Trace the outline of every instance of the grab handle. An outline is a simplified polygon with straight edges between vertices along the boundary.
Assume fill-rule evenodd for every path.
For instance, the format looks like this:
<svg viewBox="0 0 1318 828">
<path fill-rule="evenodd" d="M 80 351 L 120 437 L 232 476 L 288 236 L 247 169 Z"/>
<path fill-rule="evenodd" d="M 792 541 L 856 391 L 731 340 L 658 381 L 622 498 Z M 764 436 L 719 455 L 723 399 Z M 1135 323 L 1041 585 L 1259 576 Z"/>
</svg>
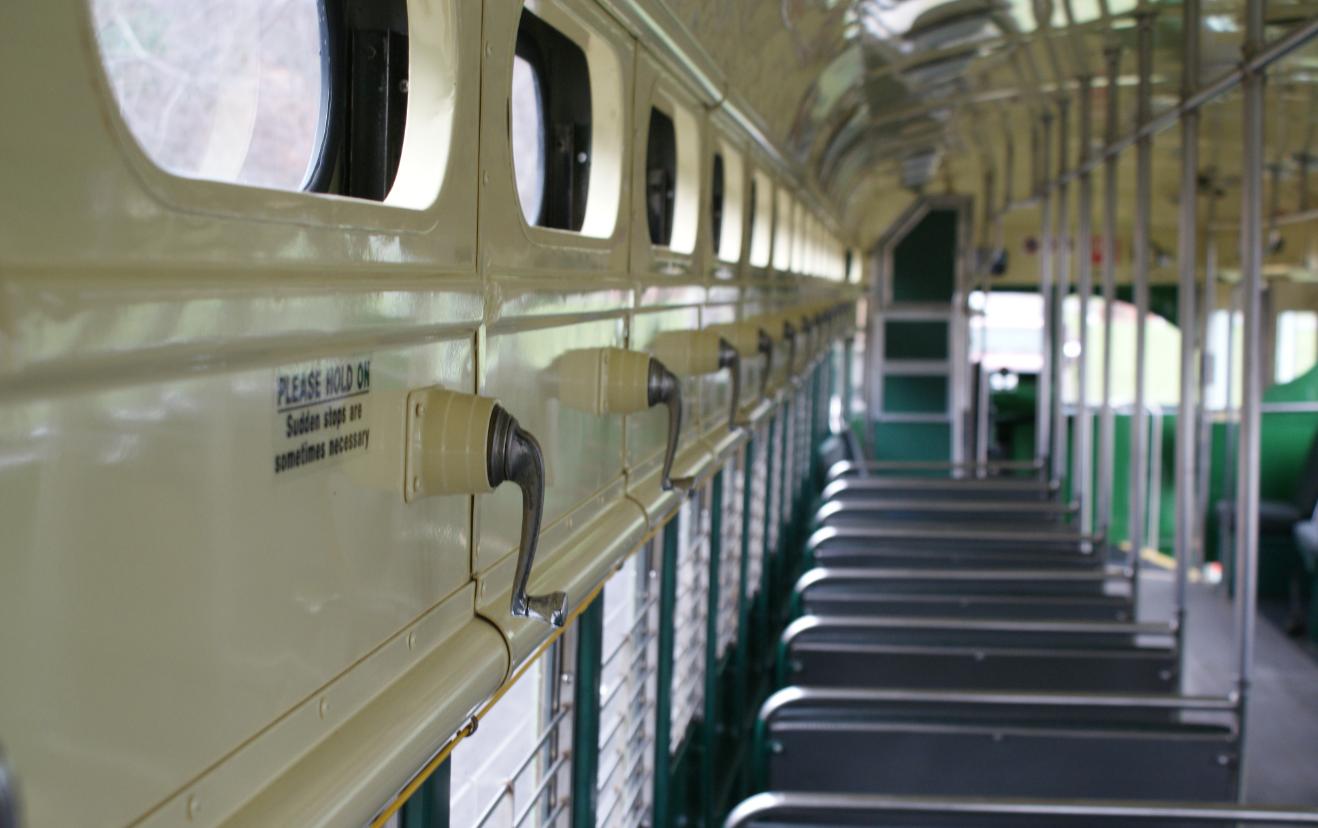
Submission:
<svg viewBox="0 0 1318 828">
<path fill-rule="evenodd" d="M 512 615 L 520 617 L 535 617 L 557 627 L 564 626 L 567 612 L 567 594 L 560 591 L 531 596 L 528 591 L 543 514 L 545 478 L 542 450 L 534 437 L 520 427 L 515 419 L 500 407 L 496 406 L 491 426 L 488 459 L 488 474 L 492 485 L 497 486 L 506 481 L 514 482 L 522 491 L 521 538 L 514 572 L 510 610 Z"/>
<path fill-rule="evenodd" d="M 558 395 L 563 404 L 599 415 L 612 414 L 632 414 L 660 405 L 667 406 L 669 417 L 667 441 L 663 459 L 660 486 L 664 490 L 689 488 L 693 481 L 689 478 L 674 479 L 671 474 L 680 440 L 682 420 L 682 393 L 680 380 L 661 361 L 641 352 L 609 347 L 568 351 L 558 361 Z"/>
<path fill-rule="evenodd" d="M 728 431 L 737 431 L 736 415 L 740 407 L 740 356 L 737 350 L 725 339 L 718 337 L 718 367 L 729 369 L 731 384 L 731 399 L 728 420 Z"/>
<path fill-rule="evenodd" d="M 491 492 L 505 481 L 515 483 L 522 491 L 522 512 L 519 546 L 512 587 L 511 614 L 520 617 L 533 616 L 554 626 L 563 626 L 567 615 L 567 594 L 560 591 L 530 596 L 527 591 L 536 554 L 543 514 L 545 479 L 542 450 L 533 436 L 520 427 L 516 420 L 492 398 L 456 392 L 435 386 L 409 392 L 407 400 L 407 443 L 404 483 L 404 499 L 409 502 L 423 497 L 459 494 L 481 494 Z"/>
<path fill-rule="evenodd" d="M 740 407 L 740 355 L 734 344 L 713 328 L 704 330 L 688 331 L 671 330 L 662 332 L 655 337 L 652 347 L 653 355 L 678 376 L 708 375 L 727 368 L 730 372 L 731 400 L 728 424 L 729 430 L 736 430 L 736 414 Z"/>
</svg>

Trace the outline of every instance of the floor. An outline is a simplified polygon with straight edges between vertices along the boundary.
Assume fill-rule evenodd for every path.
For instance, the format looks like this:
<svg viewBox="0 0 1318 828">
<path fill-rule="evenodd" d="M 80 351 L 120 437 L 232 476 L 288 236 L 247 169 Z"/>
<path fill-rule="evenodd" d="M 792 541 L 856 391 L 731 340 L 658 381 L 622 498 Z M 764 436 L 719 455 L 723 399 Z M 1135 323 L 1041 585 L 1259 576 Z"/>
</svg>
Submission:
<svg viewBox="0 0 1318 828">
<path fill-rule="evenodd" d="M 1280 628 L 1260 614 L 1256 627 L 1253 679 L 1248 701 L 1245 754 L 1245 800 L 1251 803 L 1318 806 L 1318 660 L 1304 644 L 1286 637 Z M 1185 692 L 1193 695 L 1226 693 L 1234 689 L 1238 662 L 1238 649 L 1234 632 L 1234 611 L 1223 587 L 1191 583 L 1188 600 L 1185 678 Z M 1147 567 L 1141 579 L 1141 620 L 1167 619 L 1171 614 L 1173 587 L 1171 573 Z"/>
</svg>

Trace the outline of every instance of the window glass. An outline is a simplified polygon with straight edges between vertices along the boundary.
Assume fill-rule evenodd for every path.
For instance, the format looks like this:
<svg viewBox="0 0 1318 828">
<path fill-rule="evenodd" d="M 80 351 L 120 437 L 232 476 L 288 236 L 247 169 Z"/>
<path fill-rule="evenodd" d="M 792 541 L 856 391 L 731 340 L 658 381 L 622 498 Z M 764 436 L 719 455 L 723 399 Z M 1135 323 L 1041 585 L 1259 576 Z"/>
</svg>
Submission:
<svg viewBox="0 0 1318 828">
<path fill-rule="evenodd" d="M 1313 311 L 1283 311 L 1277 317 L 1275 379 L 1276 383 L 1287 383 L 1307 373 L 1318 361 L 1318 314 Z"/>
<path fill-rule="evenodd" d="M 529 225 L 539 223 L 544 196 L 545 176 L 545 117 L 540 75 L 528 60 L 518 54 L 514 59 L 511 100 L 510 126 L 512 151 L 517 190 L 524 218 Z"/>
<path fill-rule="evenodd" d="M 749 262 L 753 267 L 764 267 L 770 264 L 772 229 L 771 223 L 773 208 L 772 186 L 768 178 L 762 173 L 756 172 L 751 183 L 751 242 Z"/>
<path fill-rule="evenodd" d="M 717 653 L 721 658 L 737 640 L 739 618 L 738 613 L 740 582 L 740 571 L 743 503 L 744 499 L 744 479 L 740 454 L 736 454 L 725 463 L 722 472 L 722 502 L 719 506 L 723 513 L 719 577 L 719 601 L 717 625 Z"/>
<path fill-rule="evenodd" d="M 791 268 L 793 247 L 793 230 L 794 206 L 793 201 L 785 189 L 779 189 L 777 193 L 775 215 L 775 226 L 773 234 L 773 242 L 772 265 L 775 270 L 786 272 Z"/>
<path fill-rule="evenodd" d="M 585 223 L 590 181 L 592 150 L 592 108 L 590 72 L 586 54 L 575 41 L 528 10 L 523 10 L 518 29 L 511 94 L 510 132 L 516 183 L 523 214 L 530 224 L 579 232 Z"/>
<path fill-rule="evenodd" d="M 653 570 L 654 548 L 653 541 L 629 559 L 604 587 L 604 615 L 600 681 L 599 758 L 597 781 L 596 824 L 602 826 L 639 826 L 645 824 L 650 814 L 653 783 L 653 746 L 655 721 L 658 617 L 657 575 Z"/>
<path fill-rule="evenodd" d="M 561 692 L 562 645 L 556 643 L 540 656 L 484 716 L 474 734 L 458 744 L 451 754 L 450 825 L 483 828 L 511 828 L 524 825 L 565 826 L 570 818 L 569 789 L 571 740 L 569 708 Z"/>
<path fill-rule="evenodd" d="M 672 237 L 674 205 L 676 193 L 676 133 L 672 119 L 662 111 L 651 108 L 646 155 L 646 169 L 645 194 L 648 229 L 652 245 L 669 246 Z"/>
<path fill-rule="evenodd" d="M 708 558 L 711 517 L 709 507 L 710 486 L 706 486 L 683 503 L 678 515 L 677 590 L 674 607 L 674 640 L 671 709 L 670 753 L 676 753 L 686 737 L 692 721 L 698 716 L 703 704 L 706 638 L 708 621 Z"/>
<path fill-rule="evenodd" d="M 724 202 L 725 173 L 723 155 L 716 153 L 713 158 L 710 217 L 711 221 L 711 238 L 716 254 L 721 252 Z"/>
<path fill-rule="evenodd" d="M 93 21 L 110 85 L 126 124 L 147 155 L 158 165 L 178 175 L 286 189 L 302 188 L 321 154 L 326 78 L 321 0 L 92 0 Z"/>
<path fill-rule="evenodd" d="M 1038 374 L 1043 363 L 1043 304 L 1039 293 L 973 291 L 969 297 L 971 310 L 971 353 L 980 354 L 987 370 L 1003 375 L 995 382 L 1012 384 L 1017 374 Z M 1146 399 L 1149 405 L 1171 406 L 1179 400 L 1179 359 L 1166 359 L 1166 355 L 1180 353 L 1180 330 L 1161 316 L 1150 313 L 1147 318 L 1145 364 Z M 1121 301 L 1113 303 L 1111 404 L 1118 407 L 1133 405 L 1135 395 L 1135 347 L 1138 325 L 1134 305 Z M 1062 346 L 1061 389 L 1063 401 L 1071 405 L 1078 401 L 1079 361 L 1083 357 L 1079 341 L 1079 296 L 1068 296 L 1063 304 L 1066 335 Z M 1097 407 L 1102 401 L 1104 316 L 1103 299 L 1094 296 L 1088 303 L 1087 401 Z M 1209 398 L 1211 407 L 1214 392 L 1210 384 Z M 1210 344 L 1215 334 L 1210 329 Z"/>
</svg>

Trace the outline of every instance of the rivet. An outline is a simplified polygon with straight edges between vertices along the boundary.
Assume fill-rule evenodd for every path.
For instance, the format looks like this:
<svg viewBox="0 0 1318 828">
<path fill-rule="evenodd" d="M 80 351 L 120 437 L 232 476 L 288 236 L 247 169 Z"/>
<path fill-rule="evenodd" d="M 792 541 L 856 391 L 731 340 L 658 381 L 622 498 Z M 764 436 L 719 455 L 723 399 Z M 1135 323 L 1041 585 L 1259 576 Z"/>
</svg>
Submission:
<svg viewBox="0 0 1318 828">
<path fill-rule="evenodd" d="M 487 186 L 490 182 L 490 177 L 488 171 L 482 173 L 482 184 Z"/>
<path fill-rule="evenodd" d="M 415 404 L 414 412 L 417 417 L 421 416 L 423 411 L 423 404 L 419 402 Z"/>
<path fill-rule="evenodd" d="M 414 492 L 419 491 L 420 485 L 420 480 L 419 476 L 414 476 L 412 480 L 412 488 Z"/>
<path fill-rule="evenodd" d="M 322 697 L 319 701 L 318 708 L 318 715 L 322 720 L 326 718 L 328 710 L 328 702 L 326 698 Z"/>
<path fill-rule="evenodd" d="M 201 805 L 198 797 L 194 794 L 190 794 L 187 799 L 186 804 L 186 815 L 189 820 L 194 819 L 200 811 Z"/>
<path fill-rule="evenodd" d="M 416 635 L 415 631 L 410 631 L 407 637 L 407 645 L 409 650 L 414 649 L 416 640 Z"/>
</svg>

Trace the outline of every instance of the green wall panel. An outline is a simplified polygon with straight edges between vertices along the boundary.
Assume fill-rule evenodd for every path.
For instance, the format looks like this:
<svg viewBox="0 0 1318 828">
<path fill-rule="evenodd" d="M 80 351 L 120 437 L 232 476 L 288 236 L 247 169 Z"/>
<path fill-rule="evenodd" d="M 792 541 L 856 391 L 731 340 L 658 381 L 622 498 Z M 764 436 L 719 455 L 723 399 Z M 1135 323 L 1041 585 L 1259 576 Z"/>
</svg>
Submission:
<svg viewBox="0 0 1318 828">
<path fill-rule="evenodd" d="M 948 358 L 948 323 L 941 321 L 929 321 L 887 321 L 884 325 L 884 359 L 917 359 L 944 360 Z"/>
<path fill-rule="evenodd" d="M 883 403 L 884 411 L 890 413 L 942 413 L 948 410 L 948 378 L 944 375 L 925 376 L 911 375 L 888 375 L 883 378 Z"/>
<path fill-rule="evenodd" d="M 952 210 L 934 210 L 927 214 L 919 224 L 898 244 L 893 253 L 893 302 L 921 302 L 948 303 L 952 300 L 955 288 L 957 227 L 957 213 Z"/>
<path fill-rule="evenodd" d="M 911 423 L 881 422 L 875 425 L 875 442 L 876 458 L 886 460 L 947 460 L 950 443 L 950 425 L 946 423 Z"/>
</svg>

